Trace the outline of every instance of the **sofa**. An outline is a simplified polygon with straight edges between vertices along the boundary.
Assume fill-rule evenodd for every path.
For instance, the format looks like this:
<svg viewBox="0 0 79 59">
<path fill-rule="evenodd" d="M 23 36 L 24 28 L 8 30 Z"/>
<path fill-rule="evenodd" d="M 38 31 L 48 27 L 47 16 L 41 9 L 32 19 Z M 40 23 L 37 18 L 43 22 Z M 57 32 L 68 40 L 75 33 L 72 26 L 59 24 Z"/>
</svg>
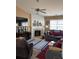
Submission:
<svg viewBox="0 0 79 59">
<path fill-rule="evenodd" d="M 16 42 L 16 59 L 31 59 L 32 54 L 33 50 L 33 44 L 31 44 L 33 43 L 29 44 L 23 39 L 18 39 L 17 37 Z"/>
<path fill-rule="evenodd" d="M 48 41 L 55 41 L 55 42 L 62 38 L 63 38 L 63 31 L 61 30 L 51 30 L 47 32 L 45 32 L 45 40 Z"/>
</svg>

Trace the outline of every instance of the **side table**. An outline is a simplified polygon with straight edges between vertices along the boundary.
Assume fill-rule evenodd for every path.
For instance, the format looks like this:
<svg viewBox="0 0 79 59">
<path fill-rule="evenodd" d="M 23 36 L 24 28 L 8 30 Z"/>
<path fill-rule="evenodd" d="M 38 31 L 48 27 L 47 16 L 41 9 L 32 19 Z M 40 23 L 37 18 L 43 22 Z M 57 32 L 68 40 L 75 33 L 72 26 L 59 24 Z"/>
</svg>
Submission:
<svg viewBox="0 0 79 59">
<path fill-rule="evenodd" d="M 54 41 L 50 41 L 48 44 L 48 46 L 53 47 L 53 45 L 56 43 Z"/>
</svg>

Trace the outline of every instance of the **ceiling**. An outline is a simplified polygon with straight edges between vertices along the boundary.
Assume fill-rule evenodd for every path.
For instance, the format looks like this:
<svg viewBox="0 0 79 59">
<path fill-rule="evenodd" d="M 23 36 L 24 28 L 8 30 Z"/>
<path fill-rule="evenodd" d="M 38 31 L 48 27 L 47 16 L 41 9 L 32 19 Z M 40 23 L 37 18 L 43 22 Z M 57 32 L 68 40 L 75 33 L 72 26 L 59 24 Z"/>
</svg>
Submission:
<svg viewBox="0 0 79 59">
<path fill-rule="evenodd" d="M 31 8 L 35 8 L 46 9 L 46 14 L 40 13 L 41 15 L 46 16 L 50 16 L 59 15 L 63 15 L 63 0 L 39 0 L 39 4 L 38 2 L 35 1 L 37 0 L 16 0 L 16 5 L 17 5 L 21 8 L 26 11 L 27 10 L 29 12 L 33 12 L 33 9 Z"/>
</svg>

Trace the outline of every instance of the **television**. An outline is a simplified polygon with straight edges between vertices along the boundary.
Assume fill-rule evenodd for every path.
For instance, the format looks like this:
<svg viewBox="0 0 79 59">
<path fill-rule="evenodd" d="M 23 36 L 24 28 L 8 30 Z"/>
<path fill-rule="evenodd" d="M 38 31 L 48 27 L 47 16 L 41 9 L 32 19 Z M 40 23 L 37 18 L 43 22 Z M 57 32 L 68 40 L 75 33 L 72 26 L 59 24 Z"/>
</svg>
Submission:
<svg viewBox="0 0 79 59">
<path fill-rule="evenodd" d="M 25 23 L 29 23 L 28 22 L 28 19 L 23 17 L 16 17 L 16 22 L 18 25 L 19 26 L 20 26 L 24 25 L 25 27 Z M 28 24 L 26 24 L 26 25 L 27 25 Z"/>
</svg>

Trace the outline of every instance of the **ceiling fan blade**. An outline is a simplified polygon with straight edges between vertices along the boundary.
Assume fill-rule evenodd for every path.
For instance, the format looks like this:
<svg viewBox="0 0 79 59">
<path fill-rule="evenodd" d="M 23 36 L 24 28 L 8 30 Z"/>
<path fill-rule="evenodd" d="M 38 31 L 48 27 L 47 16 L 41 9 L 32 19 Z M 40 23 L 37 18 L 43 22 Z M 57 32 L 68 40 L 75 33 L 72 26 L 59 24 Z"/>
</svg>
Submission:
<svg viewBox="0 0 79 59">
<path fill-rule="evenodd" d="M 45 11 L 47 9 L 40 9 Z"/>
<path fill-rule="evenodd" d="M 46 14 L 47 13 L 43 11 L 41 10 L 39 11 Z"/>
<path fill-rule="evenodd" d="M 33 9 L 38 12 L 45 13 L 46 14 L 45 10 L 47 9 L 43 9 L 35 8 L 30 8 Z"/>
</svg>

